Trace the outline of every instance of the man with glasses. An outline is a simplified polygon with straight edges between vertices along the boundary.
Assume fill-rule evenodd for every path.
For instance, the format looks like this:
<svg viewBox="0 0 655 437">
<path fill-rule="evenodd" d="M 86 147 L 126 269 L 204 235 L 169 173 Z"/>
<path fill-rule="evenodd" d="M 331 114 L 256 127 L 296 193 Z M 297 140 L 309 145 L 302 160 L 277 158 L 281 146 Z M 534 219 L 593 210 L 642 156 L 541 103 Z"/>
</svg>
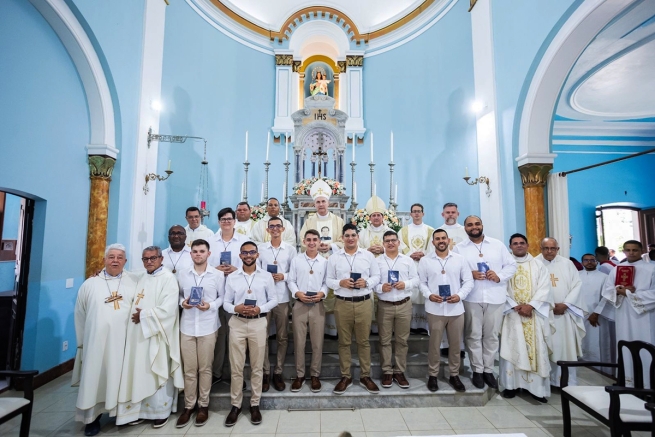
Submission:
<svg viewBox="0 0 655 437">
<path fill-rule="evenodd" d="M 352 224 L 345 224 L 342 229 L 344 248 L 338 251 L 328 259 L 327 275 L 326 285 L 334 290 L 336 299 L 334 311 L 338 336 L 338 348 L 340 367 L 342 377 L 333 390 L 333 394 L 343 394 L 352 385 L 351 364 L 351 345 L 353 332 L 356 338 L 360 368 L 360 384 L 369 392 L 375 394 L 379 393 L 379 389 L 370 377 L 370 367 L 371 363 L 369 339 L 373 310 L 370 300 L 372 296 L 372 291 L 378 284 L 380 280 L 380 272 L 378 264 L 373 254 L 359 247 L 359 243 L 357 227 Z"/>
<path fill-rule="evenodd" d="M 571 361 L 577 361 L 582 354 L 582 340 L 585 335 L 584 314 L 587 310 L 582 297 L 580 276 L 574 264 L 568 259 L 558 255 L 559 249 L 557 240 L 546 237 L 540 243 L 541 254 L 535 258 L 542 262 L 548 270 L 550 283 L 554 298 L 555 305 L 553 310 L 555 331 L 553 335 L 553 348 L 550 356 L 551 366 L 551 372 L 550 385 L 560 387 L 561 368 L 556 364 L 558 360 Z M 577 385 L 575 367 L 569 369 L 569 385 Z"/>
<path fill-rule="evenodd" d="M 241 412 L 243 393 L 242 389 L 246 350 L 250 352 L 251 381 L 250 420 L 252 424 L 258 425 L 263 421 L 259 406 L 262 390 L 263 368 L 267 337 L 267 325 L 266 316 L 277 304 L 277 291 L 271 274 L 257 267 L 258 249 L 254 242 L 249 241 L 241 244 L 239 256 L 242 261 L 242 267 L 226 278 L 224 305 L 225 310 L 233 315 L 230 319 L 229 353 L 231 369 L 231 410 L 223 423 L 228 427 L 235 425 Z"/>
<path fill-rule="evenodd" d="M 380 272 L 380 283 L 373 289 L 378 296 L 377 319 L 380 341 L 380 350 L 382 374 L 381 386 L 389 389 L 394 381 L 400 388 L 409 389 L 409 383 L 404 375 L 407 362 L 408 342 L 412 313 L 411 293 L 413 289 L 418 288 L 419 280 L 415 262 L 408 256 L 399 253 L 400 242 L 397 233 L 389 229 L 383 236 L 384 254 L 378 257 L 377 261 Z M 395 365 L 392 361 L 392 339 L 395 333 Z"/>
<path fill-rule="evenodd" d="M 268 221 L 272 218 L 276 217 L 283 221 L 284 229 L 281 238 L 287 244 L 292 246 L 295 248 L 297 243 L 294 229 L 292 223 L 285 219 L 280 214 L 280 206 L 279 202 L 276 198 L 272 197 L 267 200 L 266 208 L 267 214 L 262 219 L 255 223 L 252 233 L 252 240 L 258 243 L 270 242 L 272 236 L 267 232 L 268 226 Z"/>
<path fill-rule="evenodd" d="M 188 224 L 185 228 L 186 234 L 186 243 L 189 248 L 195 239 L 203 239 L 209 242 L 215 233 L 202 223 L 202 217 L 199 208 L 193 206 L 186 209 L 186 219 Z"/>
<path fill-rule="evenodd" d="M 185 244 L 186 238 L 186 233 L 185 228 L 180 225 L 174 225 L 169 230 L 168 235 L 169 247 L 162 252 L 163 258 L 163 265 L 177 276 L 180 272 L 189 270 L 193 264 L 190 247 Z"/>
<path fill-rule="evenodd" d="M 464 226 L 460 225 L 457 221 L 460 214 L 456 203 L 449 202 L 443 205 L 442 215 L 445 223 L 438 227 L 447 231 L 450 239 L 450 249 L 452 250 L 456 244 L 458 244 L 468 239 L 468 236 L 465 230 Z"/>
<path fill-rule="evenodd" d="M 237 233 L 244 236 L 245 238 L 250 239 L 252 238 L 252 232 L 255 222 L 251 218 L 251 210 L 250 206 L 247 202 L 243 201 L 238 203 L 235 210 L 236 212 L 236 216 L 235 229 Z"/>
<path fill-rule="evenodd" d="M 270 241 L 259 245 L 259 256 L 256 263 L 260 269 L 269 273 L 274 281 L 278 305 L 269 311 L 267 318 L 268 323 L 275 322 L 276 332 L 277 354 L 273 377 L 273 387 L 278 391 L 282 391 L 286 388 L 282 375 L 288 340 L 288 330 L 290 306 L 289 289 L 287 284 L 290 265 L 297 253 L 295 247 L 283 241 L 282 236 L 285 231 L 283 219 L 276 216 L 269 219 L 266 231 L 270 237 Z M 270 384 L 270 367 L 268 342 L 267 340 L 264 358 L 263 377 L 263 383 L 262 392 L 268 392 Z"/>
<path fill-rule="evenodd" d="M 153 428 L 161 428 L 166 424 L 171 413 L 177 410 L 178 390 L 184 388 L 184 380 L 181 362 L 179 320 L 179 288 L 175 276 L 162 266 L 163 258 L 161 249 L 155 245 L 143 249 L 142 259 L 146 272 L 137 283 L 137 293 L 132 304 L 131 322 L 128 326 L 123 365 L 119 393 L 119 400 L 116 424 L 120 425 L 131 423 L 135 424 L 147 419 L 153 420 Z"/>
</svg>

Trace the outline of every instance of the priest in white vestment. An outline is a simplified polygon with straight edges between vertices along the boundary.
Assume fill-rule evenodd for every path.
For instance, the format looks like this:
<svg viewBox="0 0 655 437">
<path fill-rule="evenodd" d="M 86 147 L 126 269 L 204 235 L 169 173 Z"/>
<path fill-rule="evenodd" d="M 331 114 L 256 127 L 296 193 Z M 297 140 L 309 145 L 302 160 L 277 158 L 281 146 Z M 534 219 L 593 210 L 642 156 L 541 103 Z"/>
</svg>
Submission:
<svg viewBox="0 0 655 437">
<path fill-rule="evenodd" d="M 203 239 L 209 242 L 215 233 L 202 223 L 202 217 L 199 208 L 193 206 L 186 209 L 186 219 L 188 224 L 185 228 L 186 234 L 186 243 L 189 248 L 195 239 Z"/>
<path fill-rule="evenodd" d="M 554 302 L 547 268 L 528 253 L 529 244 L 526 237 L 521 234 L 515 234 L 510 237 L 510 249 L 517 263 L 516 273 L 509 281 L 507 289 L 508 294 L 501 331 L 499 376 L 500 384 L 504 387 L 503 398 L 515 398 L 517 388 L 527 390 L 537 400 L 545 404 L 551 393 L 550 384 L 550 368 L 549 356 L 552 351 L 552 335 L 555 331 L 553 314 Z"/>
<path fill-rule="evenodd" d="M 106 248 L 104 260 L 105 267 L 98 275 L 85 280 L 78 293 L 74 314 L 77 345 L 77 349 L 71 384 L 80 387 L 77 396 L 75 420 L 86 424 L 85 435 L 96 435 L 100 430 L 100 416 L 107 411 L 111 417 L 115 416 L 118 402 L 118 394 L 126 335 L 131 305 L 136 289 L 136 278 L 123 269 L 126 262 L 125 246 L 119 244 L 112 244 Z"/>
<path fill-rule="evenodd" d="M 641 258 L 642 246 L 639 241 L 631 240 L 624 243 L 623 250 L 627 260 L 626 264 L 621 262 L 620 266 L 634 266 L 634 278 L 632 286 L 615 286 L 618 267 L 609 274 L 603 290 L 603 297 L 616 307 L 615 319 L 617 344 L 621 340 L 631 341 L 640 340 L 655 345 L 655 263 L 646 263 Z M 634 377 L 630 354 L 626 348 L 624 355 L 626 386 L 634 386 Z M 650 357 L 642 351 L 641 355 L 643 368 L 648 370 L 651 363 Z M 648 388 L 652 386 L 648 373 L 644 370 L 644 387 Z"/>
<path fill-rule="evenodd" d="M 254 224 L 252 232 L 252 240 L 258 244 L 270 242 L 271 238 L 270 234 L 267 232 L 268 222 L 272 217 L 278 217 L 283 221 L 284 229 L 282 236 L 282 241 L 291 246 L 295 249 L 297 247 L 296 234 L 292 223 L 280 215 L 280 205 L 278 199 L 272 197 L 268 199 L 266 207 L 267 213 L 263 218 Z"/>
<path fill-rule="evenodd" d="M 373 196 L 367 201 L 366 208 L 366 212 L 368 213 L 370 222 L 366 228 L 359 230 L 359 246 L 367 250 L 372 253 L 377 257 L 384 253 L 383 240 L 384 233 L 392 229 L 384 223 L 384 213 L 386 206 L 383 200 L 377 196 Z M 400 246 L 400 250 L 404 252 L 405 246 L 401 241 Z"/>
<path fill-rule="evenodd" d="M 144 419 L 151 419 L 155 428 L 164 427 L 171 413 L 177 411 L 178 390 L 184 388 L 184 382 L 181 362 L 179 320 L 179 287 L 176 278 L 169 270 L 162 266 L 163 257 L 160 247 L 152 246 L 144 249 L 142 258 L 146 271 L 137 283 L 137 292 L 132 307 L 132 317 L 128 327 L 122 373 L 120 383 L 117 425 L 138 422 Z"/>
<path fill-rule="evenodd" d="M 416 203 L 411 206 L 410 211 L 412 222 L 401 229 L 399 235 L 399 239 L 405 246 L 402 252 L 406 255 L 410 256 L 418 268 L 418 264 L 421 258 L 432 251 L 429 245 L 432 240 L 434 229 L 423 222 L 424 212 L 423 204 Z M 427 315 L 425 309 L 425 299 L 418 287 L 413 289 L 411 298 L 412 304 L 412 318 L 410 328 L 428 330 Z M 445 331 L 442 337 L 446 338 L 447 334 Z"/>
<path fill-rule="evenodd" d="M 450 250 L 452 250 L 455 246 L 463 241 L 468 240 L 468 236 L 466 233 L 464 226 L 460 225 L 457 221 L 460 214 L 456 203 L 450 202 L 443 205 L 442 215 L 445 223 L 438 227 L 447 231 L 450 239 Z"/>
<path fill-rule="evenodd" d="M 238 203 L 235 210 L 236 214 L 236 220 L 234 228 L 235 232 L 245 237 L 249 240 L 252 239 L 252 231 L 256 223 L 251 217 L 251 209 L 248 203 L 244 201 Z"/>
<path fill-rule="evenodd" d="M 587 311 L 581 293 L 581 281 L 577 268 L 570 260 L 558 255 L 559 248 L 557 240 L 551 238 L 545 238 L 540 242 L 541 254 L 535 258 L 542 262 L 548 270 L 550 283 L 553 293 L 555 305 L 554 309 L 555 331 L 553 338 L 553 350 L 550 357 L 551 365 L 551 385 L 560 387 L 561 368 L 555 363 L 560 360 L 567 361 L 577 361 L 582 354 L 582 340 L 585 335 L 584 318 Z M 577 385 L 575 368 L 569 368 L 569 385 Z"/>
</svg>

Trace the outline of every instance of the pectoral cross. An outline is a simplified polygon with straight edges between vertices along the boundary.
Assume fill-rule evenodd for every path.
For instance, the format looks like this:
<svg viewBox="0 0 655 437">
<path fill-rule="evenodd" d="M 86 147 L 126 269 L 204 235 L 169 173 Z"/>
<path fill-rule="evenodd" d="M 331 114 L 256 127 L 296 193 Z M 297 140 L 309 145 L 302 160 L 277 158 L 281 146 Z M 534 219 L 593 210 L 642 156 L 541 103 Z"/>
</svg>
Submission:
<svg viewBox="0 0 655 437">
<path fill-rule="evenodd" d="M 144 298 L 143 290 L 144 292 L 143 288 L 142 290 L 138 295 L 137 293 L 137 298 L 138 298 L 135 304 L 136 305 L 138 305 L 141 299 Z"/>
<path fill-rule="evenodd" d="M 552 287 L 557 287 L 557 281 L 559 281 L 559 279 L 555 277 L 555 275 L 551 273 L 550 276 L 551 283 Z"/>
<path fill-rule="evenodd" d="M 122 296 L 117 293 L 119 292 L 115 291 L 111 293 L 111 297 L 108 297 L 105 303 L 112 303 L 113 301 L 114 306 L 114 310 L 118 310 L 120 309 L 119 302 L 123 300 Z"/>
</svg>

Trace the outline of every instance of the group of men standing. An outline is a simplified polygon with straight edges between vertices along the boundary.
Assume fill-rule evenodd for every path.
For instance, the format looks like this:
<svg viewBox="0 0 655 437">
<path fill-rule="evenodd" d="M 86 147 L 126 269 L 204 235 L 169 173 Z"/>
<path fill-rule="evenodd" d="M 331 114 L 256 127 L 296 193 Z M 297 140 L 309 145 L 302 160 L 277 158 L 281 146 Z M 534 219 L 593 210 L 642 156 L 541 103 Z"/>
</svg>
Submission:
<svg viewBox="0 0 655 437">
<path fill-rule="evenodd" d="M 234 426 L 242 410 L 247 355 L 250 359 L 250 420 L 254 425 L 263 421 L 259 407 L 262 392 L 287 388 L 282 376 L 288 341 L 288 321 L 291 314 L 296 372 L 290 391 L 300 392 L 308 378 L 310 391 L 321 391 L 320 372 L 326 321 L 332 314 L 337 335 L 341 377 L 332 392 L 341 395 L 354 383 L 351 368 L 351 341 L 355 338 L 360 365 L 359 384 L 372 394 L 380 391 L 371 377 L 370 334 L 375 321 L 379 335 L 383 388 L 411 386 L 405 376 L 410 328 L 419 326 L 430 331 L 427 389 L 437 392 L 442 336 L 448 346 L 449 384 L 457 391 L 467 390 L 459 377 L 462 342 L 469 354 L 473 386 L 498 388 L 493 366 L 500 347 L 500 381 L 506 397 L 513 397 L 518 389 L 526 389 L 544 403 L 550 394 L 550 385 L 559 386 L 558 360 L 575 360 L 581 356 L 586 323 L 592 323 L 589 299 L 583 296 L 581 279 L 571 262 L 558 255 L 557 241 L 548 237 L 541 242 L 542 254 L 534 259 L 528 252 L 527 238 L 518 233 L 509 238 L 509 249 L 500 241 L 485 235 L 481 218 L 471 215 L 459 226 L 457 205 L 450 203 L 443 207 L 444 226 L 434 229 L 423 223 L 423 205 L 413 204 L 411 210 L 412 223 L 397 233 L 383 224 L 384 203 L 375 196 L 366 204 L 371 225 L 362 231 L 329 211 L 330 187 L 321 179 L 310 188 L 317 212 L 307 215 L 301 230 L 300 253 L 296 251 L 296 236 L 292 225 L 281 216 L 278 199 L 268 199 L 266 216 L 258 222 L 250 221 L 250 208 L 245 202 L 218 212 L 219 231 L 215 234 L 201 223 L 201 212 L 193 206 L 186 211 L 188 226 L 172 226 L 169 231 L 169 248 L 148 247 L 143 251 L 144 275 L 125 272 L 125 247 L 116 244 L 107 247 L 104 270 L 84 283 L 78 295 L 75 314 L 78 349 L 73 381 L 80 383 L 76 419 L 86 424 L 85 435 L 98 434 L 102 412 L 117 416 L 117 425 L 152 419 L 154 427 L 162 427 L 176 409 L 178 389 L 185 389 L 184 408 L 175 426 L 188 426 L 195 413 L 195 426 L 207 423 L 210 387 L 223 379 L 225 355 L 229 355 L 231 408 L 224 425 Z M 655 302 L 655 265 L 648 269 L 637 262 L 636 287 L 612 287 L 605 280 L 602 293 L 609 307 L 617 307 L 616 318 L 638 316 L 652 327 Z M 277 351 L 274 362 L 269 362 L 268 339 L 271 324 L 275 325 Z M 312 349 L 309 378 L 305 377 L 305 346 L 308 333 Z M 624 246 L 627 255 L 635 241 Z M 634 334 L 631 329 L 616 338 Z"/>
</svg>

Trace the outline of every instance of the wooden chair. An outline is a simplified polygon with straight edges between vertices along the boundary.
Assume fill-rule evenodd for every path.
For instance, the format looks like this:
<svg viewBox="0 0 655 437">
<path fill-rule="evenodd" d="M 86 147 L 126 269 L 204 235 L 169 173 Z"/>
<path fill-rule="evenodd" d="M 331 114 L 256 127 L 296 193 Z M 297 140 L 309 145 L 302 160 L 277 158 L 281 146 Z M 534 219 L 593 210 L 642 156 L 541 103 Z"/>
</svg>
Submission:
<svg viewBox="0 0 655 437">
<path fill-rule="evenodd" d="M 645 408 L 646 402 L 655 402 L 655 389 L 644 389 L 643 372 L 643 366 L 640 353 L 643 349 L 651 354 L 651 363 L 649 371 L 651 385 L 655 383 L 655 346 L 642 341 L 628 341 L 620 340 L 618 344 L 619 357 L 618 364 L 597 362 L 582 362 L 560 361 L 556 363 L 562 367 L 561 386 L 562 410 L 564 426 L 564 437 L 571 437 L 571 418 L 569 401 L 573 403 L 610 428 L 612 437 L 629 436 L 631 431 L 650 431 L 653 419 Z M 618 380 L 614 386 L 568 386 L 569 367 L 582 367 L 593 366 L 618 367 Z M 626 348 L 632 357 L 632 366 L 634 378 L 634 388 L 625 386 L 625 371 L 624 352 Z"/>
<path fill-rule="evenodd" d="M 23 379 L 23 388 L 24 398 L 10 397 L 0 397 L 0 424 L 4 423 L 19 415 L 22 415 L 20 430 L 20 437 L 28 437 L 29 435 L 31 418 L 34 398 L 33 393 L 33 379 L 39 372 L 35 370 L 28 371 L 0 371 L 0 377 L 7 377 Z"/>
<path fill-rule="evenodd" d="M 652 420 L 651 429 L 651 433 L 653 437 L 655 437 L 655 403 L 647 403 L 646 405 L 646 409 L 650 410 L 653 417 Z"/>
</svg>

